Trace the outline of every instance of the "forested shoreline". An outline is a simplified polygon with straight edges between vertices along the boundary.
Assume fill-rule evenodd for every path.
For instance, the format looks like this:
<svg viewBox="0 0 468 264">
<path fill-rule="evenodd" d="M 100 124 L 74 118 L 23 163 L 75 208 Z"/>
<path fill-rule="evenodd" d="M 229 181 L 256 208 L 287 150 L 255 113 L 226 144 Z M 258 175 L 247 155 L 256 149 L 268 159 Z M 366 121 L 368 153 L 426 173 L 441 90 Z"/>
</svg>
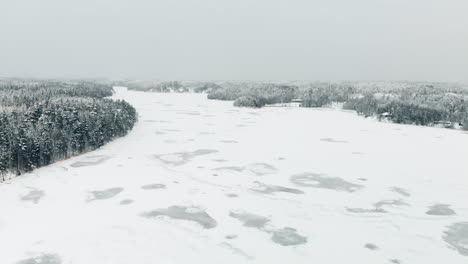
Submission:
<svg viewBox="0 0 468 264">
<path fill-rule="evenodd" d="M 262 107 L 269 104 L 286 104 L 293 100 L 301 102 L 301 107 L 325 107 L 335 103 L 341 103 L 344 109 L 354 110 L 359 114 L 365 116 L 376 116 L 380 121 L 384 119 L 395 123 L 425 125 L 436 125 L 451 128 L 457 127 L 468 130 L 468 91 L 467 86 L 458 84 L 438 83 L 422 83 L 402 82 L 388 83 L 384 82 L 366 83 L 355 82 L 325 83 L 316 82 L 306 84 L 302 83 L 298 84 L 284 83 L 280 84 L 270 83 L 233 83 L 225 85 L 221 88 L 213 90 L 208 93 L 208 98 L 219 100 L 234 100 L 234 106 L 257 107 Z"/>
<path fill-rule="evenodd" d="M 113 94 L 113 89 L 111 85 L 88 81 L 53 81 L 21 80 L 0 80 L 0 181 L 8 174 L 19 175 L 39 167 L 89 151 L 96 149 L 117 137 L 125 136 L 133 127 L 137 119 L 136 110 L 129 104 L 122 100 L 113 100 L 104 98 Z"/>
</svg>

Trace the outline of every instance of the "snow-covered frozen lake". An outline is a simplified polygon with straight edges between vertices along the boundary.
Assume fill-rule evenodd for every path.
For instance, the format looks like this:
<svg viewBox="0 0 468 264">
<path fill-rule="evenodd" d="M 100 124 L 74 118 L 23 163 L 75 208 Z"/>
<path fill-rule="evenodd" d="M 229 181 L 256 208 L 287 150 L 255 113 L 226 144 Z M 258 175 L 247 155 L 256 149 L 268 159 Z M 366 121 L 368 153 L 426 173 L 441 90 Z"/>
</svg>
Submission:
<svg viewBox="0 0 468 264">
<path fill-rule="evenodd" d="M 140 115 L 139 122 L 130 134 L 113 142 L 98 150 L 42 168 L 0 186 L 0 263 L 41 264 L 140 264 L 173 263 L 432 263 L 468 264 L 468 133 L 454 130 L 381 123 L 348 112 L 332 109 L 276 108 L 250 109 L 234 108 L 231 102 L 212 101 L 200 94 L 167 94 L 135 92 L 119 89 L 114 97 L 125 99 L 135 106 Z"/>
</svg>

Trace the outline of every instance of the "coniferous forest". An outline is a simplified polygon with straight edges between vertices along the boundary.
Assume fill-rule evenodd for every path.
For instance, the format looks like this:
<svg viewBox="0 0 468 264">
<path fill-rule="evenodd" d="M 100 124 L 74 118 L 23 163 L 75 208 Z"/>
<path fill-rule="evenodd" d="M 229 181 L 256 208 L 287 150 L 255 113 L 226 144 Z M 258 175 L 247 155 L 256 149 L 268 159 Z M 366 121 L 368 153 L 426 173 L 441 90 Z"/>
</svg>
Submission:
<svg viewBox="0 0 468 264">
<path fill-rule="evenodd" d="M 98 148 L 115 138 L 126 135 L 133 127 L 137 119 L 137 113 L 131 105 L 124 101 L 116 101 L 104 98 L 113 94 L 112 86 L 95 82 L 85 81 L 29 81 L 12 79 L 10 80 L 0 80 L 0 181 L 9 173 L 18 175 L 36 168 Z"/>
</svg>

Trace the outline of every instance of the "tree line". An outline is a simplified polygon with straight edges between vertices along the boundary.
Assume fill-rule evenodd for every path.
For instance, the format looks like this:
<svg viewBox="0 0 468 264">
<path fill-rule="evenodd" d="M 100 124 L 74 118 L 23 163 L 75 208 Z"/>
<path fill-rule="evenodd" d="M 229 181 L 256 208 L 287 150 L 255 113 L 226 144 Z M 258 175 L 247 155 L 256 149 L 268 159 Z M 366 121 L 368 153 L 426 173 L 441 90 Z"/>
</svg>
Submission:
<svg viewBox="0 0 468 264">
<path fill-rule="evenodd" d="M 98 148 L 117 137 L 123 136 L 131 130 L 137 120 L 137 113 L 131 105 L 122 100 L 115 101 L 104 98 L 113 94 L 112 86 L 91 82 L 28 81 L 6 80 L 8 81 L 0 81 L 0 176 L 9 173 L 18 175 L 69 157 Z"/>
<path fill-rule="evenodd" d="M 302 107 L 324 107 L 334 103 L 341 103 L 345 109 L 354 110 L 359 114 L 366 116 L 377 116 L 380 120 L 384 119 L 397 123 L 424 125 L 436 125 L 440 124 L 446 127 L 461 127 L 468 130 L 468 90 L 466 86 L 458 84 L 438 83 L 394 82 L 371 82 L 367 83 L 355 82 L 344 82 L 282 83 L 242 82 L 223 83 L 220 88 L 212 90 L 208 93 L 208 99 L 225 100 L 233 100 L 235 106 L 256 107 L 261 107 L 267 104 L 286 103 L 294 99 L 300 99 Z"/>
</svg>

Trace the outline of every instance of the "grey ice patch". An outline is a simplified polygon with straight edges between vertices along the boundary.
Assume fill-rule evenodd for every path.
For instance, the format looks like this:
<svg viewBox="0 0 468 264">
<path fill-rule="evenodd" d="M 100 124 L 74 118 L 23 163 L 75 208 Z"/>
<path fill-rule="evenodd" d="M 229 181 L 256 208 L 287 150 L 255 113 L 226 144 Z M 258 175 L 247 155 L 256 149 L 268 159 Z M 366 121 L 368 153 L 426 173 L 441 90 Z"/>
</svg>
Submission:
<svg viewBox="0 0 468 264">
<path fill-rule="evenodd" d="M 60 264 L 63 262 L 62 261 L 61 257 L 55 254 L 42 254 L 40 255 L 35 257 L 22 260 L 21 260 L 15 263 L 17 264 Z"/>
<path fill-rule="evenodd" d="M 203 135 L 213 135 L 216 133 L 210 132 L 201 132 L 198 134 Z"/>
<path fill-rule="evenodd" d="M 234 198 L 238 197 L 238 194 L 232 193 L 227 193 L 226 196 L 230 198 Z"/>
<path fill-rule="evenodd" d="M 405 189 L 398 187 L 391 187 L 390 190 L 404 196 L 409 197 L 411 194 Z"/>
<path fill-rule="evenodd" d="M 198 150 L 190 152 L 181 152 L 158 155 L 153 156 L 158 159 L 164 163 L 176 166 L 182 165 L 188 162 L 193 158 L 198 156 L 210 154 L 218 152 L 217 150 L 211 149 L 198 149 Z"/>
<path fill-rule="evenodd" d="M 451 210 L 450 205 L 446 204 L 433 204 L 426 213 L 428 215 L 434 215 L 447 216 L 456 214 L 456 213 L 452 208 Z"/>
<path fill-rule="evenodd" d="M 239 143 L 238 141 L 232 140 L 224 140 L 220 141 L 220 142 L 228 144 Z"/>
<path fill-rule="evenodd" d="M 346 208 L 347 211 L 353 213 L 386 213 L 386 211 L 384 209 L 380 208 L 374 208 L 370 209 L 366 208 Z"/>
<path fill-rule="evenodd" d="M 379 249 L 378 246 L 372 243 L 368 243 L 364 245 L 364 247 L 370 250 L 373 250 L 374 251 Z"/>
<path fill-rule="evenodd" d="M 35 203 L 36 204 L 45 196 L 45 192 L 41 190 L 33 188 L 29 188 L 31 189 L 26 195 L 22 196 L 21 195 L 21 200 L 24 201 L 31 201 Z"/>
<path fill-rule="evenodd" d="M 283 246 L 290 246 L 303 244 L 307 243 L 307 237 L 302 236 L 298 234 L 297 235 L 296 229 L 288 227 L 286 227 L 281 229 L 273 231 L 272 239 L 273 241 L 274 242 Z"/>
<path fill-rule="evenodd" d="M 227 160 L 223 159 L 213 159 L 213 161 L 222 163 L 223 162 L 227 162 Z"/>
<path fill-rule="evenodd" d="M 237 238 L 238 236 L 234 234 L 228 234 L 230 235 L 226 235 L 225 238 L 231 240 Z"/>
<path fill-rule="evenodd" d="M 378 202 L 373 205 L 377 208 L 383 208 L 385 206 L 409 206 L 409 204 L 401 200 L 382 200 Z"/>
<path fill-rule="evenodd" d="M 240 172 L 244 171 L 245 168 L 244 167 L 236 166 L 227 166 L 223 167 L 219 167 L 212 170 L 218 171 L 222 171 L 224 170 Z"/>
<path fill-rule="evenodd" d="M 319 139 L 324 142 L 337 143 L 348 143 L 347 141 L 337 140 L 336 140 L 332 138 L 321 138 L 323 139 Z"/>
<path fill-rule="evenodd" d="M 165 216 L 169 217 L 173 219 L 191 221 L 195 222 L 199 224 L 204 228 L 208 229 L 213 228 L 217 226 L 217 221 L 204 211 L 196 207 L 172 206 L 165 209 L 159 209 L 147 212 L 140 215 L 147 218 L 154 218 L 158 216 Z"/>
<path fill-rule="evenodd" d="M 160 131 L 156 131 L 155 134 L 158 135 L 162 135 L 167 133 Z"/>
<path fill-rule="evenodd" d="M 177 141 L 175 140 L 164 140 L 164 143 L 173 144 L 177 143 Z"/>
<path fill-rule="evenodd" d="M 236 213 L 234 212 L 230 212 L 230 216 L 242 222 L 244 226 L 249 227 L 260 229 L 263 229 L 268 222 L 271 220 L 265 217 L 245 212 Z"/>
<path fill-rule="evenodd" d="M 141 187 L 141 189 L 146 190 L 162 189 L 166 188 L 166 185 L 162 184 L 147 184 L 149 185 L 145 185 Z"/>
<path fill-rule="evenodd" d="M 254 164 L 249 164 L 246 168 L 258 176 L 262 176 L 263 175 L 276 173 L 278 170 L 273 166 L 266 163 L 252 163 Z"/>
<path fill-rule="evenodd" d="M 128 205 L 133 203 L 134 201 L 130 199 L 125 199 L 121 201 L 120 204 L 121 205 Z"/>
<path fill-rule="evenodd" d="M 276 192 L 283 192 L 295 194 L 303 194 L 304 192 L 298 189 L 283 187 L 281 186 L 269 185 L 259 182 L 255 182 L 254 181 L 255 185 L 251 190 L 262 193 L 267 194 L 272 194 Z"/>
<path fill-rule="evenodd" d="M 449 229 L 444 232 L 443 240 L 447 243 L 454 249 L 458 251 L 461 255 L 466 256 L 468 256 L 468 222 L 458 222 L 460 223 L 455 223 L 447 227 Z"/>
<path fill-rule="evenodd" d="M 401 261 L 397 259 L 389 259 L 390 262 L 396 264 L 401 264 Z"/>
<path fill-rule="evenodd" d="M 363 185 L 356 184 L 349 182 L 337 177 L 326 177 L 321 174 L 313 173 L 304 173 L 291 176 L 290 181 L 295 184 L 299 186 L 319 188 L 329 189 L 337 191 L 353 192 L 363 188 Z"/>
<path fill-rule="evenodd" d="M 84 158 L 80 161 L 73 163 L 69 166 L 73 167 L 80 167 L 97 165 L 109 159 L 110 157 L 102 155 L 98 155 L 94 156 L 89 156 Z"/>
<path fill-rule="evenodd" d="M 91 191 L 90 193 L 91 197 L 86 201 L 90 202 L 96 200 L 102 200 L 109 199 L 114 197 L 124 190 L 125 189 L 118 187 L 114 187 L 116 188 L 110 188 L 105 190 Z"/>
</svg>

